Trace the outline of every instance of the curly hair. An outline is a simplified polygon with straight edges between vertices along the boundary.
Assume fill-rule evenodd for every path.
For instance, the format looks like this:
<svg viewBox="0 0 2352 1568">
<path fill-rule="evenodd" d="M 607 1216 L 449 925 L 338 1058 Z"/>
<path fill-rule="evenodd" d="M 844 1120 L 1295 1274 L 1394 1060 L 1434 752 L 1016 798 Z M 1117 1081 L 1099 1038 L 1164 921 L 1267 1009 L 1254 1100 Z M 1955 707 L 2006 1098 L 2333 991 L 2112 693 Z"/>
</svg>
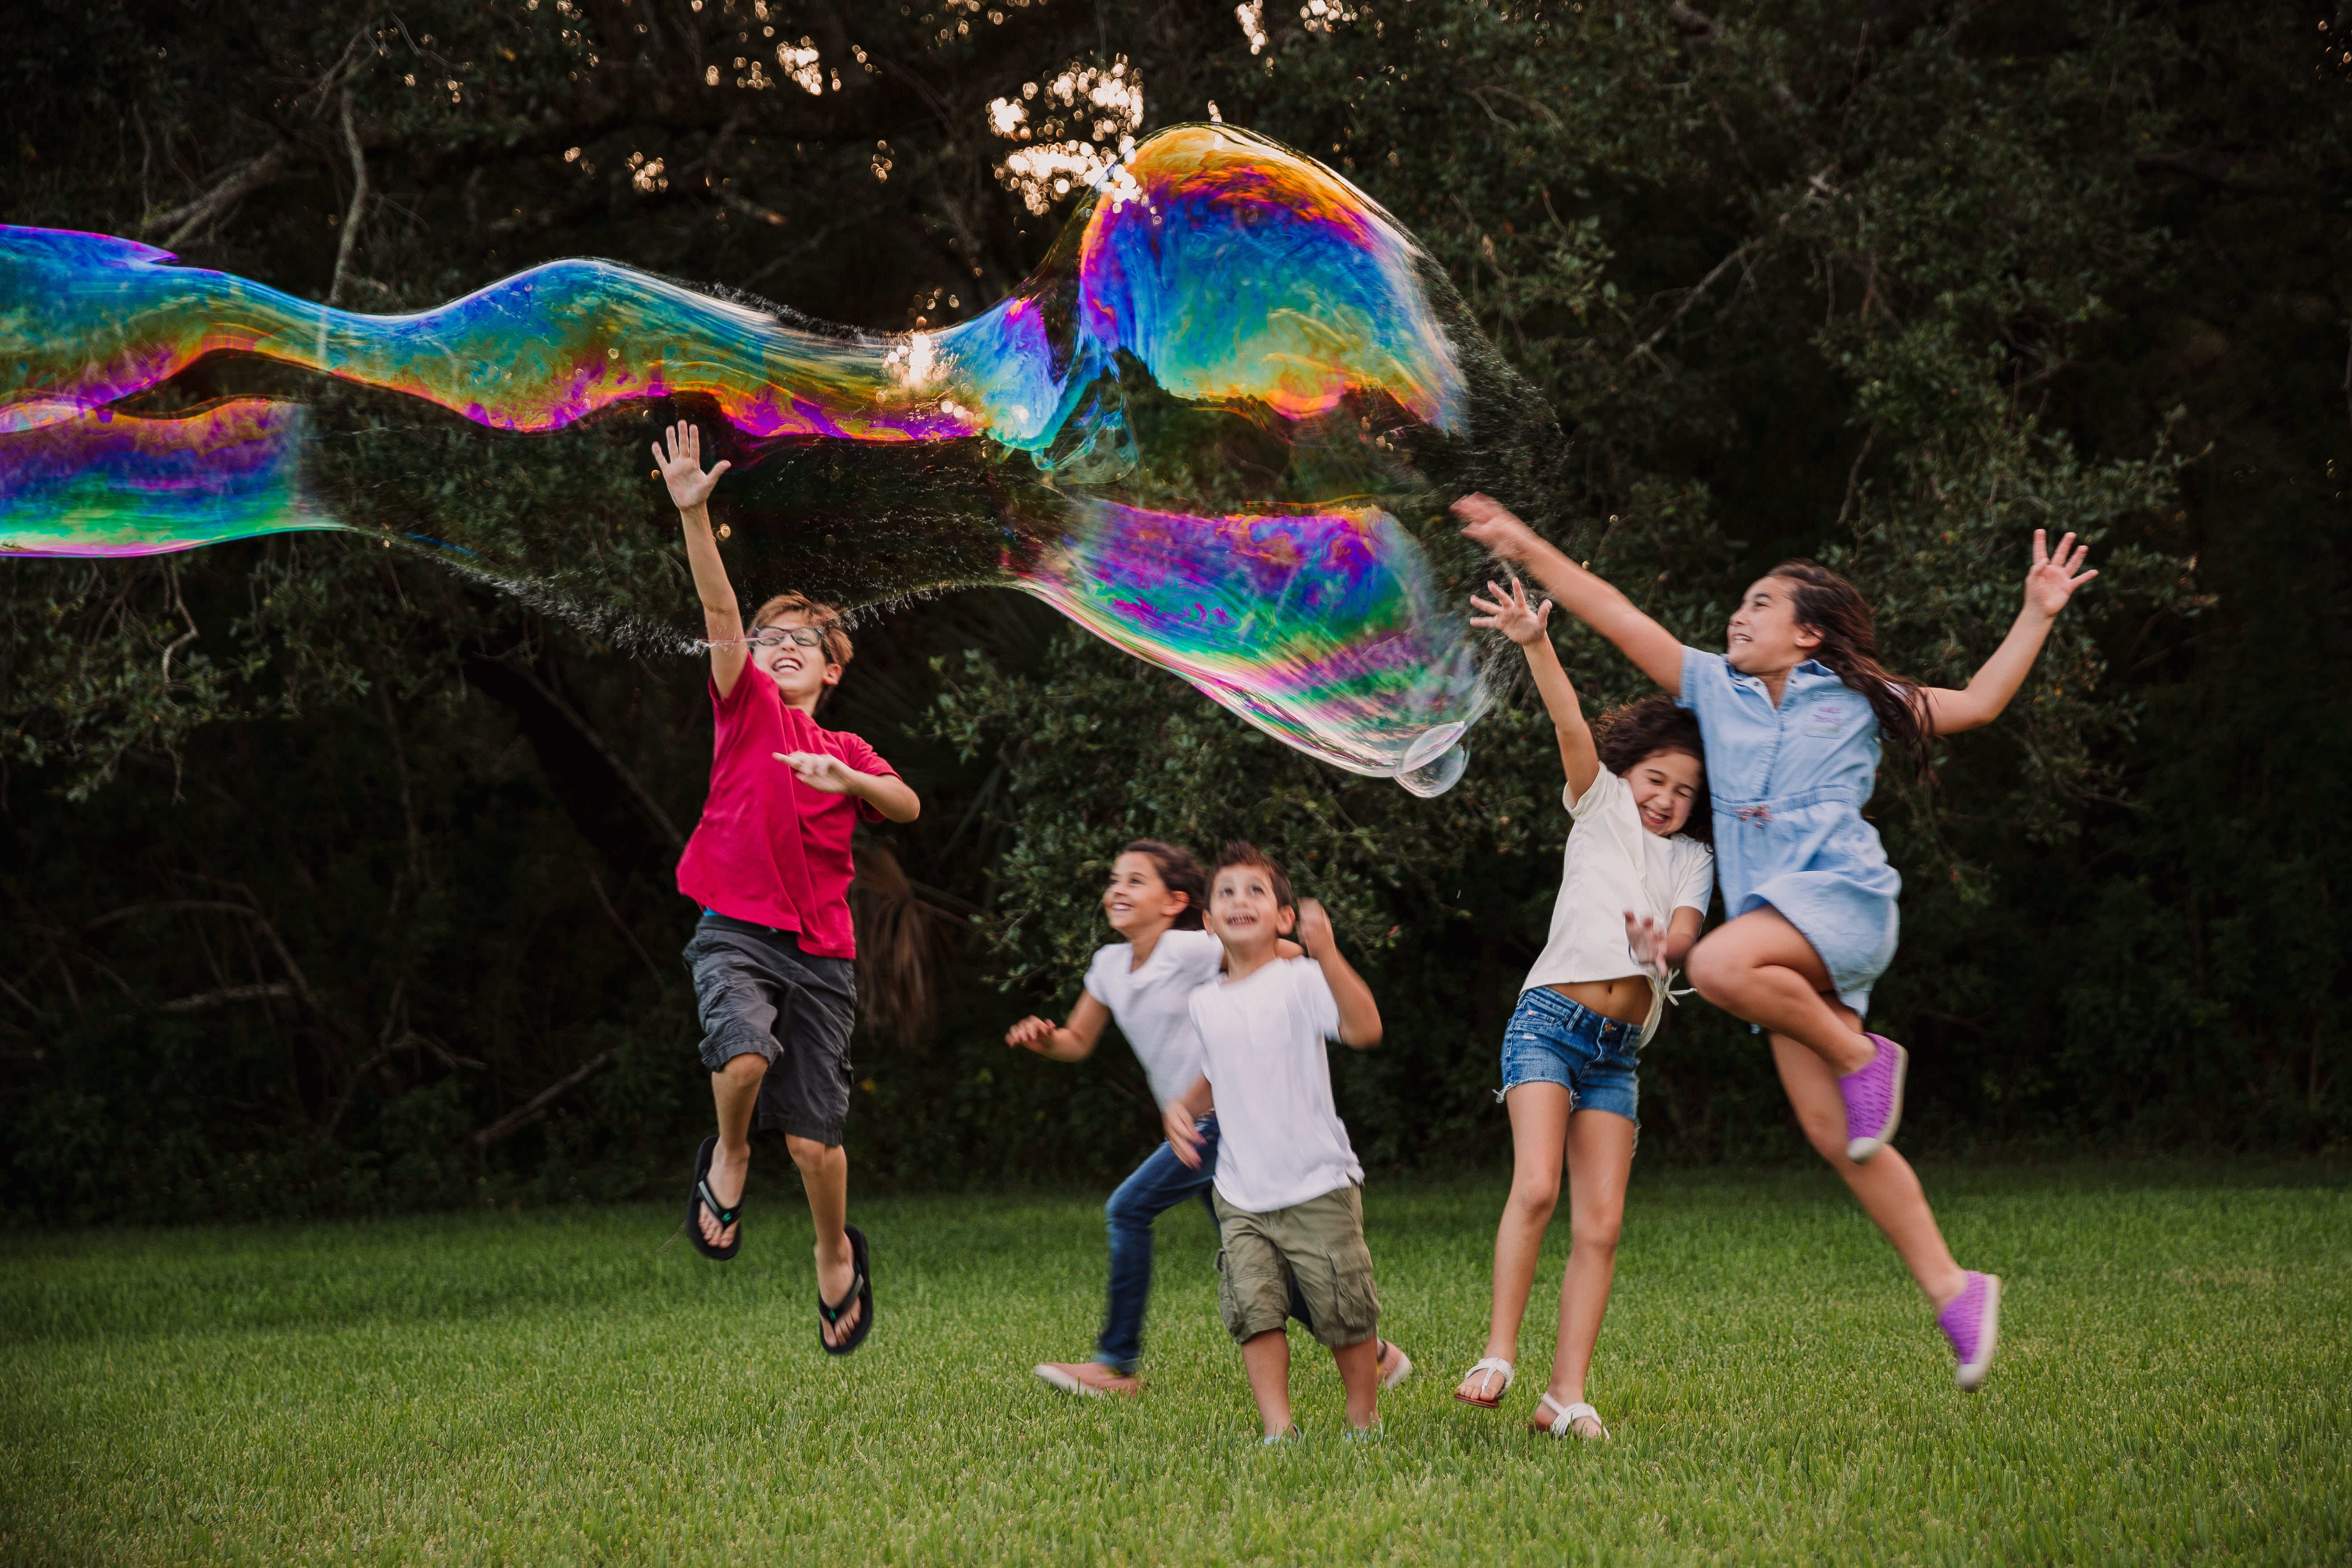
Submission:
<svg viewBox="0 0 2352 1568">
<path fill-rule="evenodd" d="M 1192 852 L 1182 847 L 1154 840 L 1137 840 L 1125 845 L 1121 854 L 1139 854 L 1152 862 L 1157 875 L 1169 891 L 1186 895 L 1187 904 L 1172 921 L 1172 929 L 1196 931 L 1203 929 L 1203 912 L 1207 900 L 1207 875 Z"/>
<path fill-rule="evenodd" d="M 1648 756 L 1665 752 L 1682 752 L 1699 763 L 1703 773 L 1688 820 L 1681 831 L 1701 843 L 1712 845 L 1711 805 L 1705 777 L 1706 760 L 1700 728 L 1695 715 L 1664 694 L 1652 694 L 1604 714 L 1594 724 L 1596 748 L 1602 766 L 1621 777 Z"/>
</svg>

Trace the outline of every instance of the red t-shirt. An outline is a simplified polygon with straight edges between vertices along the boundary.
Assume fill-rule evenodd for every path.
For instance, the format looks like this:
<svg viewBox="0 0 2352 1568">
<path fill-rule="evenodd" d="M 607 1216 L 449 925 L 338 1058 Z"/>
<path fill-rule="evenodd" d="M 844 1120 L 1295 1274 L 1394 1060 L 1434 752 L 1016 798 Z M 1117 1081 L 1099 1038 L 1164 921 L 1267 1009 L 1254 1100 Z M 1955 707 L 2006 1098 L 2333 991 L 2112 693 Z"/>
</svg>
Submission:
<svg viewBox="0 0 2352 1568">
<path fill-rule="evenodd" d="M 775 752 L 820 752 L 833 755 L 858 773 L 895 776 L 897 772 L 857 735 L 821 729 L 808 714 L 785 705 L 772 679 L 749 665 L 724 698 L 711 681 L 716 732 L 709 790 L 700 818 L 677 867 L 677 888 L 700 906 L 735 919 L 799 933 L 801 951 L 812 956 L 853 959 L 856 948 L 846 896 L 854 873 L 850 842 L 856 820 L 880 821 L 881 812 L 859 796 L 819 791 L 801 783 L 790 765 L 775 759 Z"/>
</svg>

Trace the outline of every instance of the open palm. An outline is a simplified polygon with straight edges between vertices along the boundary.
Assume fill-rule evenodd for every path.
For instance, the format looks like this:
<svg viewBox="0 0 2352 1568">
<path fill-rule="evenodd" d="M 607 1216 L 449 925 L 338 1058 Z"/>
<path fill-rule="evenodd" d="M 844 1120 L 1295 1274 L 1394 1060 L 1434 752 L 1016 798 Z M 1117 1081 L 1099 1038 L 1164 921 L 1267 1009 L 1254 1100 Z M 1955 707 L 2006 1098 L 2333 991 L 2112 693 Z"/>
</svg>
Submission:
<svg viewBox="0 0 2352 1568">
<path fill-rule="evenodd" d="M 1471 617 L 1470 624 L 1475 626 L 1497 629 L 1515 643 L 1525 647 L 1544 635 L 1553 603 L 1547 599 L 1538 607 L 1531 606 L 1521 584 L 1515 577 L 1507 591 L 1490 580 L 1486 586 L 1492 599 L 1472 595 L 1470 604 L 1484 614 Z"/>
<path fill-rule="evenodd" d="M 701 445 L 698 426 L 682 420 L 665 433 L 665 441 L 653 445 L 653 456 L 676 506 L 682 511 L 705 504 L 720 477 L 732 464 L 723 458 L 706 473 L 701 468 Z"/>
<path fill-rule="evenodd" d="M 2098 572 L 2079 570 L 2087 553 L 2087 546 L 2075 544 L 2075 534 L 2070 531 L 2063 537 L 2054 552 L 2048 550 L 2045 531 L 2037 529 L 2034 534 L 2032 564 L 2025 584 L 2025 596 L 2028 606 L 2052 617 L 2063 609 L 2078 588 L 2098 576 Z"/>
</svg>

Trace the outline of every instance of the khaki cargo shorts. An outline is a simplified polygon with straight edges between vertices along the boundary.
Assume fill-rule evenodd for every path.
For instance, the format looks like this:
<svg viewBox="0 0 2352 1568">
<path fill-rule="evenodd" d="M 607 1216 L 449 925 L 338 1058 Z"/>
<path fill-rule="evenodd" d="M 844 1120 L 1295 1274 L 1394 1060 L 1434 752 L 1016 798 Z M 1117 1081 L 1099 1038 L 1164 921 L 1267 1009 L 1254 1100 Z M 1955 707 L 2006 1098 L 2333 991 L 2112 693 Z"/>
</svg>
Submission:
<svg viewBox="0 0 2352 1568">
<path fill-rule="evenodd" d="M 1326 1346 L 1340 1350 L 1373 1337 L 1379 1314 L 1371 1262 L 1363 1234 L 1360 1184 L 1354 1184 L 1286 1208 L 1261 1213 L 1240 1211 L 1217 1194 L 1213 1203 L 1220 1226 L 1220 1310 L 1224 1325 L 1237 1342 L 1283 1328 L 1289 1315 L 1293 1279 L 1307 1309 L 1313 1336 Z"/>
</svg>

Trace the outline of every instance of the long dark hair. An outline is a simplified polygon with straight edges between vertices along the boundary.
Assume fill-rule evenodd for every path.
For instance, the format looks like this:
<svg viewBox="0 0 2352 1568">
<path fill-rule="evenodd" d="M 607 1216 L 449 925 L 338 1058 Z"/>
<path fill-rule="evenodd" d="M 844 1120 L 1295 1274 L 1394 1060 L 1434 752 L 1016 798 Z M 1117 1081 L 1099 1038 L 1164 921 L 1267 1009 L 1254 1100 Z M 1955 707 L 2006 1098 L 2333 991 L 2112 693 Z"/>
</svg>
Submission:
<svg viewBox="0 0 2352 1568">
<path fill-rule="evenodd" d="M 1701 843 L 1712 845 L 1710 797 L 1705 776 L 1705 752 L 1696 716 L 1663 694 L 1654 694 L 1621 706 L 1594 721 L 1595 746 L 1602 767 L 1620 777 L 1649 756 L 1664 752 L 1682 752 L 1699 763 L 1702 769 L 1700 786 L 1682 832 Z"/>
<path fill-rule="evenodd" d="M 1844 579 L 1809 559 L 1783 562 L 1768 574 L 1792 584 L 1792 607 L 1796 623 L 1817 633 L 1821 641 L 1809 656 L 1834 672 L 1845 685 L 1863 695 L 1878 719 L 1881 734 L 1910 756 L 1916 781 L 1924 784 L 1932 779 L 1933 738 L 1926 727 L 1924 697 L 1919 683 L 1890 674 L 1880 663 L 1872 610 L 1857 591 Z"/>
<path fill-rule="evenodd" d="M 1163 885 L 1171 892 L 1186 894 L 1187 904 L 1172 921 L 1172 929 L 1191 931 L 1203 930 L 1203 912 L 1207 900 L 1207 877 L 1198 858 L 1185 847 L 1155 840 L 1138 840 L 1127 844 L 1121 853 L 1139 854 L 1151 861 Z"/>
</svg>

